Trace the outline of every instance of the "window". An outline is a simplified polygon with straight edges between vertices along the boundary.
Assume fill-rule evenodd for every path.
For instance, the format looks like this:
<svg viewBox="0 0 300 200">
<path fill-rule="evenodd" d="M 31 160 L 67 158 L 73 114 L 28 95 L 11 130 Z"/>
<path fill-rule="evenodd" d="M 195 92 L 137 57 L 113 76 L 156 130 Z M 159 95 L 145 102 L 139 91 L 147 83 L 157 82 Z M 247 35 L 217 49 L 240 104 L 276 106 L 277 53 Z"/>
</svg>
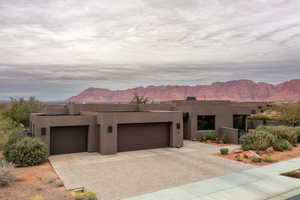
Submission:
<svg viewBox="0 0 300 200">
<path fill-rule="evenodd" d="M 215 130 L 215 116 L 211 115 L 207 115 L 203 116 L 198 116 L 198 130 Z"/>
<path fill-rule="evenodd" d="M 247 115 L 234 115 L 233 118 L 233 128 L 241 130 L 246 130 L 246 125 Z"/>
</svg>

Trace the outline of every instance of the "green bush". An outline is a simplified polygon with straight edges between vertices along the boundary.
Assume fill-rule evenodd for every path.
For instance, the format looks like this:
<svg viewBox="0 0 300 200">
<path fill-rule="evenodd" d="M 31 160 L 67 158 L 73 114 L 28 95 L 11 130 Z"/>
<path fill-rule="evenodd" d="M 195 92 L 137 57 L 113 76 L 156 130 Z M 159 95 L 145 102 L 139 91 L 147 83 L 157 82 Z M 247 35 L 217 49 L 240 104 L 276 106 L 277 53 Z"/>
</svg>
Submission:
<svg viewBox="0 0 300 200">
<path fill-rule="evenodd" d="M 0 132 L 1 134 L 10 133 L 11 131 L 15 131 L 17 129 L 21 128 L 19 124 L 9 118 L 5 118 L 0 115 Z"/>
<path fill-rule="evenodd" d="M 0 160 L 0 187 L 3 187 L 13 183 L 14 182 L 16 178 L 15 179 L 14 169 L 14 165 L 3 160 Z"/>
<path fill-rule="evenodd" d="M 253 162 L 258 163 L 262 161 L 260 157 L 255 156 L 251 159 L 252 161 Z"/>
<path fill-rule="evenodd" d="M 265 162 L 272 163 L 277 161 L 271 157 L 273 156 L 269 155 L 265 155 L 263 158 L 263 161 Z"/>
<path fill-rule="evenodd" d="M 3 116 L 8 118 L 14 121 L 19 124 L 20 123 L 27 127 L 29 126 L 29 122 L 31 113 L 35 113 L 43 111 L 44 105 L 33 97 L 31 97 L 27 100 L 20 98 L 18 99 L 12 98 L 7 109 L 3 112 Z"/>
<path fill-rule="evenodd" d="M 39 195 L 36 195 L 29 197 L 28 200 L 44 200 L 43 196 Z"/>
<path fill-rule="evenodd" d="M 253 132 L 243 135 L 240 139 L 241 146 L 243 150 L 256 150 L 254 151 L 264 150 L 271 146 L 274 142 L 275 141 L 275 137 L 271 134 L 267 132 L 263 131 L 253 131 Z"/>
<path fill-rule="evenodd" d="M 48 152 L 47 149 L 44 144 L 37 140 L 38 139 L 27 137 L 25 137 L 19 141 L 16 142 L 11 144 L 4 149 L 4 155 L 6 160 L 13 163 L 17 166 L 23 166 L 23 167 L 36 165 L 45 162 L 47 159 Z"/>
<path fill-rule="evenodd" d="M 295 126 L 295 131 L 297 135 L 298 139 L 297 141 L 299 144 L 300 140 L 300 126 L 296 127 Z"/>
<path fill-rule="evenodd" d="M 95 193 L 93 192 L 76 192 L 75 195 L 75 200 L 97 200 L 97 197 Z"/>
<path fill-rule="evenodd" d="M 227 155 L 229 151 L 229 149 L 227 148 L 222 148 L 221 147 L 220 152 L 222 155 Z"/>
<path fill-rule="evenodd" d="M 200 138 L 201 141 L 208 141 L 206 140 L 216 141 L 217 140 L 217 136 L 216 132 L 206 132 L 208 133 L 203 133 Z"/>
<path fill-rule="evenodd" d="M 280 140 L 276 140 L 272 145 L 272 147 L 275 149 L 273 150 L 279 151 L 290 150 L 293 148 L 291 144 L 285 139 L 278 139 Z"/>
<path fill-rule="evenodd" d="M 4 149 L 4 147 L 6 144 L 8 140 L 9 135 L 7 134 L 0 134 L 0 150 L 3 149 Z"/>
<path fill-rule="evenodd" d="M 11 134 L 10 134 L 6 143 L 4 147 L 4 149 L 10 148 L 11 146 L 25 138 L 26 136 L 22 134 L 17 133 L 13 133 Z"/>
<path fill-rule="evenodd" d="M 258 126 L 256 130 L 259 131 L 265 131 L 270 133 L 275 136 L 276 139 L 285 139 L 289 141 L 291 145 L 297 143 L 298 137 L 297 131 L 295 128 L 286 126 Z"/>
</svg>

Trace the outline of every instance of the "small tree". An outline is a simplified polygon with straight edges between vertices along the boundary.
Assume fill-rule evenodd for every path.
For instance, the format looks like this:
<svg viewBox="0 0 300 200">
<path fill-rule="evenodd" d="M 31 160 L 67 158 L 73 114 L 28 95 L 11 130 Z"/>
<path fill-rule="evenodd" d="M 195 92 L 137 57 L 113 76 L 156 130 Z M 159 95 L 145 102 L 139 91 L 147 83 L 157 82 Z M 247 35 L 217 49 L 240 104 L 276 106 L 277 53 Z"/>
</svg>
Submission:
<svg viewBox="0 0 300 200">
<path fill-rule="evenodd" d="M 132 104 L 146 104 L 150 103 L 150 101 L 148 97 L 140 96 L 136 94 L 135 94 L 132 100 L 131 101 Z"/>
<path fill-rule="evenodd" d="M 37 100 L 33 97 L 30 97 L 27 101 L 23 98 L 15 99 L 17 98 L 11 98 L 11 101 L 9 107 L 4 111 L 3 115 L 11 119 L 17 123 L 21 123 L 25 126 L 27 126 L 29 125 L 30 115 L 31 113 L 40 112 L 41 112 L 43 108 L 43 104 Z"/>
</svg>

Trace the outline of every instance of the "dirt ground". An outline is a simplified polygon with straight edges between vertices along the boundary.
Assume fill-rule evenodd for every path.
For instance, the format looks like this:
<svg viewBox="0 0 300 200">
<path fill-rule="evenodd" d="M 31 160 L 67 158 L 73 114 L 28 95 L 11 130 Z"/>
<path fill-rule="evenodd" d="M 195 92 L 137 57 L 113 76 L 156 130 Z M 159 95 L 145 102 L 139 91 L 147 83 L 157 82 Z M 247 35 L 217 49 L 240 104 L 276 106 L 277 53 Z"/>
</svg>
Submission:
<svg viewBox="0 0 300 200">
<path fill-rule="evenodd" d="M 275 164 L 277 162 L 289 160 L 295 158 L 299 158 L 300 156 L 300 144 L 298 144 L 291 150 L 290 150 L 282 152 L 275 151 L 274 153 L 268 153 L 263 151 L 258 154 L 262 157 L 264 157 L 266 155 L 271 155 L 271 157 L 275 160 Z M 243 162 L 254 165 L 259 166 L 263 166 L 268 165 L 273 163 L 265 162 L 256 163 L 248 159 L 244 158 Z M 237 154 L 238 153 L 231 152 L 227 155 L 223 155 L 219 153 L 215 154 L 214 155 L 222 157 L 233 160 L 236 160 L 235 157 Z M 241 152 L 240 154 L 242 154 Z"/>
<path fill-rule="evenodd" d="M 44 198 L 44 200 L 74 200 L 70 192 L 65 190 L 64 187 L 58 187 L 56 183 L 61 182 L 53 170 L 50 164 L 48 162 L 41 165 L 32 167 L 20 168 L 16 168 L 17 181 L 13 184 L 5 187 L 0 187 L 0 200 L 26 200 L 30 197 L 34 195 L 42 195 Z"/>
</svg>

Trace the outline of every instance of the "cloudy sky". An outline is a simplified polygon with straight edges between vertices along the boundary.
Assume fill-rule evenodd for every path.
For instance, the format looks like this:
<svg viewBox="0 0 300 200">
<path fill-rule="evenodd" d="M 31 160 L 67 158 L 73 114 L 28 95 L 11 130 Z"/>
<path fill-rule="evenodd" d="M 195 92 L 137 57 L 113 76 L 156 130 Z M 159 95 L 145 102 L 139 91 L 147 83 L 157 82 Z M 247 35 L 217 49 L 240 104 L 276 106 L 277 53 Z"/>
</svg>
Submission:
<svg viewBox="0 0 300 200">
<path fill-rule="evenodd" d="M 277 83 L 294 78 L 300 78 L 300 1 L 296 0 L 159 0 L 55 0 L 48 1 L 41 0 L 0 0 L 0 99 L 6 99 L 12 96 L 35 96 L 43 100 L 62 100 L 89 87 L 96 87 L 112 89 L 123 89 L 138 86 L 169 84 L 185 85 L 208 84 L 212 82 L 239 79 L 249 79 Z"/>
</svg>

